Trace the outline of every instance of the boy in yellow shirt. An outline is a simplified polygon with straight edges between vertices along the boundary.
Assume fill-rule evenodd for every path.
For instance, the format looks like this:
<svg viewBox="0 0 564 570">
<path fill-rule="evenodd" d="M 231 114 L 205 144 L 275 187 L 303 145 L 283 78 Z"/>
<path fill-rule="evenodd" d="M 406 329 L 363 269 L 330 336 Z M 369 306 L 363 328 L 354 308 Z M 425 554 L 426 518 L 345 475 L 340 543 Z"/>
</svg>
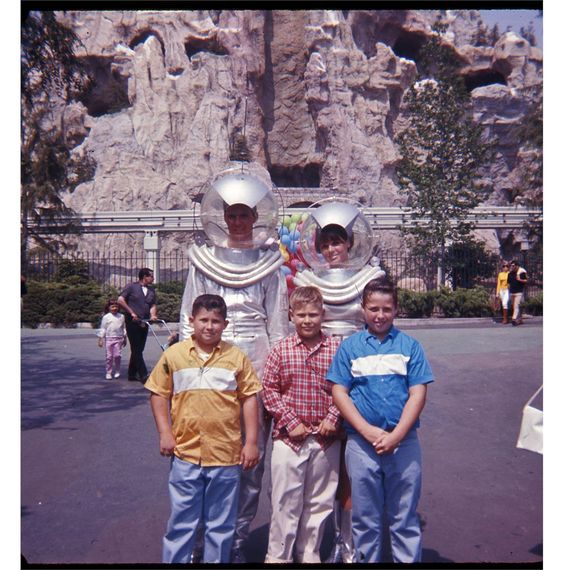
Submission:
<svg viewBox="0 0 564 570">
<path fill-rule="evenodd" d="M 160 455 L 172 457 L 169 481 L 171 512 L 163 542 L 163 563 L 190 563 L 198 523 L 201 518 L 205 530 L 203 563 L 229 563 L 237 514 L 237 503 L 241 470 L 253 468 L 258 462 L 257 436 L 258 428 L 258 408 L 256 395 L 260 390 L 260 383 L 247 356 L 235 346 L 221 340 L 222 333 L 228 323 L 226 305 L 221 296 L 207 294 L 197 297 L 193 304 L 190 322 L 194 332 L 191 337 L 172 346 L 163 353 L 145 385 L 151 393 L 151 406 L 159 436 Z M 241 409 L 246 433 L 245 444 L 242 444 L 240 419 Z"/>
</svg>

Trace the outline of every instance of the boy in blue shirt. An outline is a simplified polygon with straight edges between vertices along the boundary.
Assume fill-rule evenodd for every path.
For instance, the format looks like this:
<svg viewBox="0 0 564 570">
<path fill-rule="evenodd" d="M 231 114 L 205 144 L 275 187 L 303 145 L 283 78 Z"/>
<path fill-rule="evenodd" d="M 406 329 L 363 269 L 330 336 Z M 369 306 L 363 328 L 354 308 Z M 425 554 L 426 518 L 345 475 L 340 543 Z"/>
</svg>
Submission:
<svg viewBox="0 0 564 570">
<path fill-rule="evenodd" d="M 352 515 L 353 539 L 358 561 L 365 563 L 381 563 L 384 523 L 388 520 L 392 552 L 394 562 L 411 563 L 421 561 L 421 528 L 416 510 L 421 490 L 421 452 L 416 430 L 419 424 L 419 416 L 425 404 L 427 385 L 435 379 L 419 342 L 395 328 L 393 322 L 397 312 L 397 289 L 385 277 L 371 280 L 364 288 L 362 306 L 366 327 L 342 341 L 327 375 L 327 379 L 334 383 L 332 393 L 334 401 L 344 419 L 348 437 L 345 457 L 352 488 Z"/>
</svg>

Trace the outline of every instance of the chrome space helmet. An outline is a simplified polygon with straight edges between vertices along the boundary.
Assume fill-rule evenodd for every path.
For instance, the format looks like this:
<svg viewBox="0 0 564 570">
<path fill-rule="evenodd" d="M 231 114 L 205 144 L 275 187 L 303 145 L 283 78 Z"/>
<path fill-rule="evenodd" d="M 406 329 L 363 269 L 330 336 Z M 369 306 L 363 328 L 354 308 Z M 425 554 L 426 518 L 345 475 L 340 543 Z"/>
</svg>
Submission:
<svg viewBox="0 0 564 570">
<path fill-rule="evenodd" d="M 278 222 L 278 206 L 272 190 L 272 183 L 266 170 L 254 163 L 231 163 L 228 167 L 215 176 L 208 184 L 201 203 L 200 215 L 204 231 L 211 242 L 216 246 L 237 249 L 257 249 L 275 236 Z"/>
<path fill-rule="evenodd" d="M 332 197 L 317 202 L 307 209 L 308 217 L 304 220 L 300 236 L 300 244 L 303 257 L 306 262 L 314 272 L 338 269 L 360 270 L 372 256 L 373 244 L 373 233 L 369 222 L 362 213 L 358 204 L 343 198 Z"/>
</svg>

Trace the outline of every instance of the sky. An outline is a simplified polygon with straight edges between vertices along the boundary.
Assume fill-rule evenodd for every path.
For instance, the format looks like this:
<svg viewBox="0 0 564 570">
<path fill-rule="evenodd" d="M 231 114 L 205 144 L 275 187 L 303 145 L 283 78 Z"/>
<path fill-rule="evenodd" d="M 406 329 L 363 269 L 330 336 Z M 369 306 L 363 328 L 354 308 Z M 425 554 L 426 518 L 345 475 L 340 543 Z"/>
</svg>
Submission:
<svg viewBox="0 0 564 570">
<path fill-rule="evenodd" d="M 542 49 L 543 45 L 543 18 L 537 17 L 539 10 L 519 10 L 515 9 L 495 10 L 491 10 L 481 9 L 480 12 L 482 19 L 487 26 L 491 29 L 497 22 L 500 33 L 505 32 L 508 26 L 511 26 L 513 31 L 518 32 L 522 27 L 526 29 L 531 21 L 534 27 L 535 36 L 537 40 L 537 47 Z"/>
</svg>

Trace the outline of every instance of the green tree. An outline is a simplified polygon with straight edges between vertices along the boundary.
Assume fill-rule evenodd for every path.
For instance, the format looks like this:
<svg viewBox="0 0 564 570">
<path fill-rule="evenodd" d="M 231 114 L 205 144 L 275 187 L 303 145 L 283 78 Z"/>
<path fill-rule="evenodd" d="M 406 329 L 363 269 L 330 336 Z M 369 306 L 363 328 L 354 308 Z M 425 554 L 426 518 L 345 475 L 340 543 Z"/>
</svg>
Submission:
<svg viewBox="0 0 564 570">
<path fill-rule="evenodd" d="M 67 139 L 61 110 L 65 103 L 77 98 L 87 86 L 89 81 L 87 73 L 74 52 L 80 41 L 72 30 L 58 22 L 54 12 L 29 12 L 22 22 L 21 39 L 21 255 L 22 272 L 26 269 L 28 248 L 31 242 L 55 252 L 64 245 L 63 235 L 78 231 L 80 226 L 74 212 L 64 204 L 64 194 L 92 177 L 95 163 L 87 156 L 78 157 L 73 151 L 73 142 Z M 45 236 L 36 230 L 36 224 L 46 220 L 57 223 L 57 230 L 52 236 Z"/>
<path fill-rule="evenodd" d="M 539 218 L 532 218 L 527 221 L 524 227 L 529 241 L 533 243 L 533 248 L 539 252 L 542 246 L 543 229 L 542 218 L 543 196 L 543 108 L 542 93 L 533 93 L 530 107 L 517 131 L 517 138 L 520 144 L 519 161 L 517 168 L 519 182 L 512 195 L 514 203 L 532 208 L 541 208 L 541 214 Z"/>
<path fill-rule="evenodd" d="M 407 91 L 403 101 L 407 127 L 397 135 L 396 140 L 402 157 L 397 168 L 400 191 L 406 198 L 406 204 L 411 210 L 415 226 L 402 228 L 414 253 L 425 256 L 439 265 L 439 285 L 444 284 L 444 264 L 447 247 L 454 243 L 470 241 L 474 225 L 469 219 L 469 212 L 483 201 L 490 189 L 479 181 L 481 169 L 489 160 L 491 148 L 483 139 L 481 126 L 473 122 L 470 97 L 458 71 L 460 63 L 451 48 L 442 42 L 440 33 L 446 28 L 438 22 L 434 27 L 434 33 L 421 48 L 417 80 Z"/>
<path fill-rule="evenodd" d="M 495 45 L 500 38 L 500 33 L 498 24 L 496 23 L 490 31 L 489 38 L 489 44 L 491 45 Z"/>
</svg>

